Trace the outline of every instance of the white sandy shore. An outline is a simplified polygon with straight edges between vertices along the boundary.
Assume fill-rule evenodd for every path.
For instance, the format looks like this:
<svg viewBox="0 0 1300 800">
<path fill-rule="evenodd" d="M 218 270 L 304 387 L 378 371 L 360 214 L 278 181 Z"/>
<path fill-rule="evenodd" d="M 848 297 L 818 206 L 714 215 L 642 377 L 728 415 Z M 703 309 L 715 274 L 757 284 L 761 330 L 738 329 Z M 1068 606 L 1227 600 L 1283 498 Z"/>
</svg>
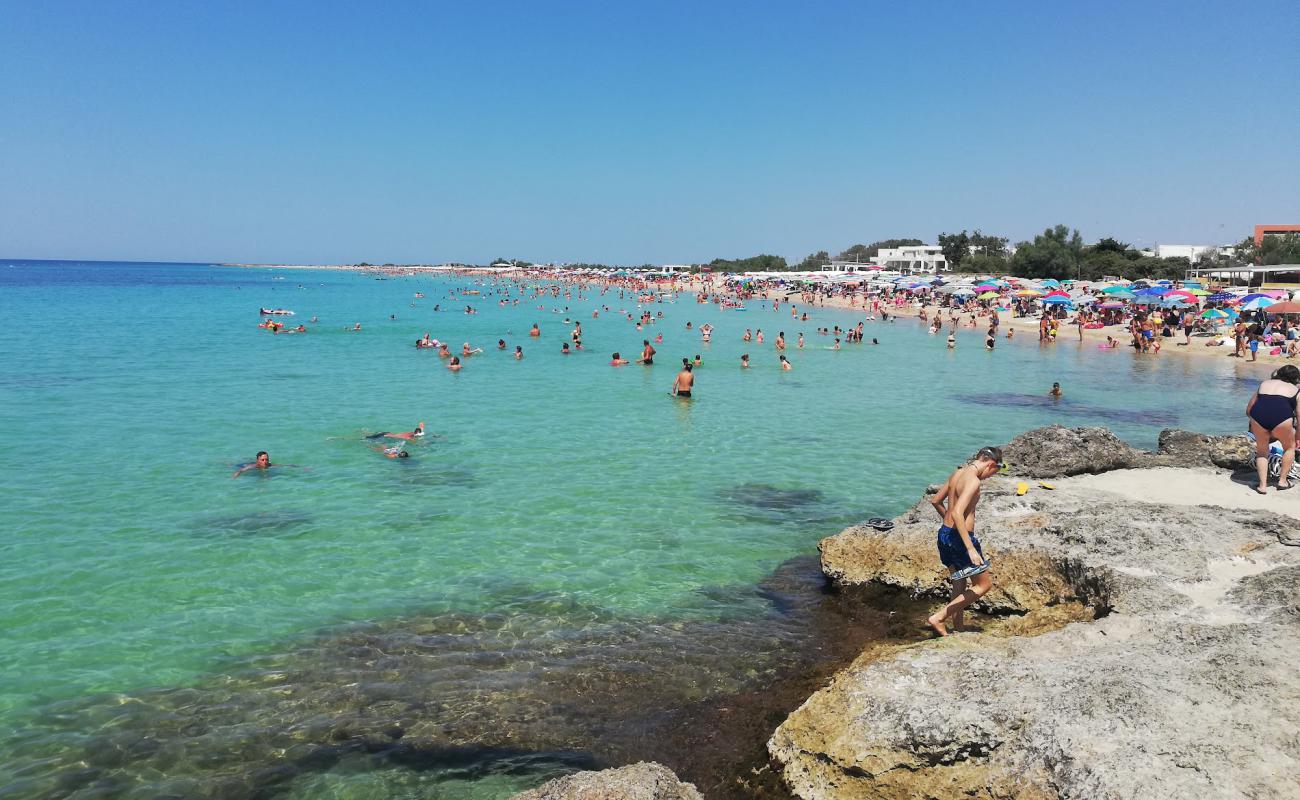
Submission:
<svg viewBox="0 0 1300 800">
<path fill-rule="evenodd" d="M 1114 471 L 1093 475 L 1081 475 L 1070 479 L 1070 485 L 1115 493 L 1131 501 L 1188 506 L 1215 506 L 1224 508 L 1269 511 L 1290 516 L 1300 522 L 1300 489 L 1279 492 L 1271 485 L 1267 495 L 1260 495 L 1253 490 L 1254 482 L 1238 483 L 1223 472 L 1209 469 L 1146 468 Z"/>
</svg>

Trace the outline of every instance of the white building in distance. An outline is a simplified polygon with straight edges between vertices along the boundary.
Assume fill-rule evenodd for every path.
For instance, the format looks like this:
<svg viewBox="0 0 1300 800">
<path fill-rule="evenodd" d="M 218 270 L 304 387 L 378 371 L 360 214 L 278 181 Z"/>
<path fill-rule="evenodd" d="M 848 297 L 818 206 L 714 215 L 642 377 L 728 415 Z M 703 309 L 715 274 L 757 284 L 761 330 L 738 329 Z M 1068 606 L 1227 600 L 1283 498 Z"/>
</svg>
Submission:
<svg viewBox="0 0 1300 800">
<path fill-rule="evenodd" d="M 894 248 L 881 248 L 874 261 L 885 270 L 895 271 L 905 274 L 937 274 L 951 270 L 939 245 L 917 245 Z"/>
</svg>

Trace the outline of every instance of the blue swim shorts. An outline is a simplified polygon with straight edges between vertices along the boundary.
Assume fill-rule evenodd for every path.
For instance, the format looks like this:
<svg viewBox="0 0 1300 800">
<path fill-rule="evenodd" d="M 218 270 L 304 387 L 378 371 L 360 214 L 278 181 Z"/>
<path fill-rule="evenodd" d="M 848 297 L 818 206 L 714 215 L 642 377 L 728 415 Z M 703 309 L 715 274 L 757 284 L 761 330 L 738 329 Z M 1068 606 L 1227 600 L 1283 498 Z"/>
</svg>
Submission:
<svg viewBox="0 0 1300 800">
<path fill-rule="evenodd" d="M 975 565 L 970 561 L 960 535 L 955 528 L 946 525 L 940 527 L 937 534 L 937 544 L 940 560 L 949 571 L 955 572 Z M 982 546 L 972 530 L 970 537 L 973 546 L 979 555 L 983 559 Z"/>
</svg>

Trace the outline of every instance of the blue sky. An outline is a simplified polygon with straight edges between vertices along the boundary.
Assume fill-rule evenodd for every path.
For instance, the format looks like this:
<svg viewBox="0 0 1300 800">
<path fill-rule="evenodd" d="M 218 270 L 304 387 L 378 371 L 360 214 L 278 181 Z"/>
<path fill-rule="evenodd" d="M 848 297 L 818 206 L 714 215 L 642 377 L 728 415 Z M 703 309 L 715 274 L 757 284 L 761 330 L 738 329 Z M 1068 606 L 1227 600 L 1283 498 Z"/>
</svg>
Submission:
<svg viewBox="0 0 1300 800">
<path fill-rule="evenodd" d="M 1109 234 L 1138 244 L 1239 241 L 1255 223 L 1300 222 L 1300 18 L 1293 3 L 1212 3 L 508 2 L 381 4 L 310 2 L 0 2 L 0 257 L 294 262 L 534 260 L 681 263 L 769 252 L 792 258 L 872 240 L 978 228 L 1020 240 L 1059 222 L 1078 227 L 1089 241 Z"/>
</svg>

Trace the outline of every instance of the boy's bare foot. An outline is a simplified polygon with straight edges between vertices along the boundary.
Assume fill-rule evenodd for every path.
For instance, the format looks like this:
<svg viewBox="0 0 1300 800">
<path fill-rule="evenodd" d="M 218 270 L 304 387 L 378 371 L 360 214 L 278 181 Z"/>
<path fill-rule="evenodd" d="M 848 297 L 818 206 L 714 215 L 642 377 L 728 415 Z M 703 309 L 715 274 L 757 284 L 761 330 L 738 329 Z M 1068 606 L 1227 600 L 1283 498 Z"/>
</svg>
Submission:
<svg viewBox="0 0 1300 800">
<path fill-rule="evenodd" d="M 949 635 L 944 623 L 944 616 L 936 614 L 931 616 L 927 620 L 928 625 L 942 637 L 945 637 Z"/>
</svg>

